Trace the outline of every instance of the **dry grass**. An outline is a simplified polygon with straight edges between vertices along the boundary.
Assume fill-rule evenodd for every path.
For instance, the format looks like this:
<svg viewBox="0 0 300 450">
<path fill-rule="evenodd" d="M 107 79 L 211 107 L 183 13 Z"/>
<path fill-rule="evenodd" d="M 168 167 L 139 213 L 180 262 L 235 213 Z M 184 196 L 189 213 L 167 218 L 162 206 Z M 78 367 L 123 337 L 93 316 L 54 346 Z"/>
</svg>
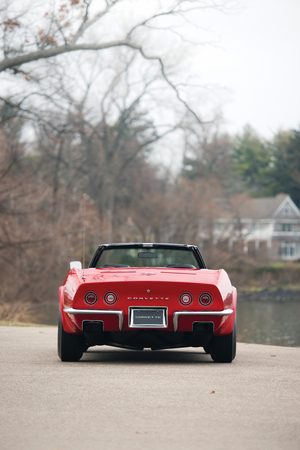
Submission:
<svg viewBox="0 0 300 450">
<path fill-rule="evenodd" d="M 300 268 L 298 263 L 281 263 L 279 264 L 260 265 L 252 266 L 228 267 L 227 270 L 233 284 L 234 285 L 239 288 L 251 290 L 268 289 L 270 290 L 283 289 L 299 290 L 300 284 Z"/>
<path fill-rule="evenodd" d="M 32 305 L 29 303 L 16 302 L 14 303 L 0 303 L 0 321 L 8 323 L 8 322 L 21 323 L 32 323 Z"/>
</svg>

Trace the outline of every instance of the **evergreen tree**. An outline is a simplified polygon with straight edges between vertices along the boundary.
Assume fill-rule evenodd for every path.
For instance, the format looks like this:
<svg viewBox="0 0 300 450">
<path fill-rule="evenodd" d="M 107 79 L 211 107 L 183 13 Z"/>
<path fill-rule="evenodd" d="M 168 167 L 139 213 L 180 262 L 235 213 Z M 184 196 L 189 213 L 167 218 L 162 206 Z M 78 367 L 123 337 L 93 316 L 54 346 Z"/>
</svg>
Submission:
<svg viewBox="0 0 300 450">
<path fill-rule="evenodd" d="M 237 136 L 233 147 L 232 160 L 235 170 L 241 177 L 246 186 L 250 189 L 251 193 L 256 196 L 266 195 L 268 192 L 270 167 L 272 162 L 272 152 L 269 144 L 260 137 L 250 125 L 245 125 L 242 136 Z"/>
<path fill-rule="evenodd" d="M 299 208 L 300 206 L 300 129 L 287 132 L 279 132 L 274 138 L 272 146 L 272 165 L 269 172 L 270 189 L 273 195 L 280 193 L 288 193 Z"/>
</svg>

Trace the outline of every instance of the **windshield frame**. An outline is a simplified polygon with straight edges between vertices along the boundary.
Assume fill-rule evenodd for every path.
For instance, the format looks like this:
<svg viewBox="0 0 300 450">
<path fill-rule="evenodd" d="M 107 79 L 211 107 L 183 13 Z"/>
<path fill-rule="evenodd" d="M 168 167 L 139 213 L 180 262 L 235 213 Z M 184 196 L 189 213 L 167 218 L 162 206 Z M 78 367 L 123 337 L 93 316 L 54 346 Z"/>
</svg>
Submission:
<svg viewBox="0 0 300 450">
<path fill-rule="evenodd" d="M 206 268 L 204 261 L 200 252 L 198 248 L 193 245 L 175 244 L 165 243 L 167 244 L 157 243 L 118 243 L 114 244 L 103 244 L 98 247 L 89 265 L 89 268 L 97 268 L 97 264 L 99 259 L 101 255 L 105 250 L 114 249 L 120 249 L 124 248 L 131 249 L 141 249 L 141 251 L 148 251 L 152 249 L 156 249 L 177 250 L 188 250 L 192 252 L 195 259 L 198 265 L 197 270 Z M 148 266 L 154 268 L 157 266 L 152 266 Z M 130 266 L 133 267 L 138 267 L 136 266 Z M 179 267 L 182 269 L 183 267 Z"/>
</svg>

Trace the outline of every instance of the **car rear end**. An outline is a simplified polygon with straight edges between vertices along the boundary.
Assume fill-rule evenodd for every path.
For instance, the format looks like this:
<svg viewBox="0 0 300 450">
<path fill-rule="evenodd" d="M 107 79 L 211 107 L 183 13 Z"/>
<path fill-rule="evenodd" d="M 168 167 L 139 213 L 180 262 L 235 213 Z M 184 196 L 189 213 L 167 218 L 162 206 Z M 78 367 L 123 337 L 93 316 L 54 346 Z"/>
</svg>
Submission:
<svg viewBox="0 0 300 450">
<path fill-rule="evenodd" d="M 90 345 L 107 344 L 135 348 L 167 348 L 187 346 L 204 346 L 212 337 L 230 333 L 233 329 L 236 299 L 236 293 L 224 271 L 212 271 L 204 269 L 144 268 L 104 268 L 102 269 L 88 269 L 83 272 L 75 269 L 72 273 L 74 289 L 73 295 L 67 295 L 68 287 L 61 294 L 61 307 L 64 327 L 69 333 L 83 334 Z"/>
</svg>

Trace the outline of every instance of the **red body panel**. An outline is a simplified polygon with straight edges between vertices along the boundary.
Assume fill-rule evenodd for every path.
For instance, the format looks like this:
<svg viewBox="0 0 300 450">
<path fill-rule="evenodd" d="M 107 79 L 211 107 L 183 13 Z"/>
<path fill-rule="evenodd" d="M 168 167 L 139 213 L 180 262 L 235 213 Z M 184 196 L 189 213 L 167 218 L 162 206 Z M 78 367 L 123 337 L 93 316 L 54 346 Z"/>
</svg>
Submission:
<svg viewBox="0 0 300 450">
<path fill-rule="evenodd" d="M 129 307 L 167 307 L 167 326 L 166 331 L 174 331 L 174 312 L 186 311 L 195 312 L 195 315 L 179 316 L 177 331 L 192 331 L 193 323 L 197 321 L 214 323 L 214 336 L 223 335 L 231 333 L 234 325 L 237 298 L 236 289 L 232 286 L 227 273 L 223 270 L 158 268 L 127 268 L 121 269 L 109 268 L 107 269 L 86 269 L 82 270 L 72 269 L 69 273 L 59 292 L 62 321 L 64 330 L 69 333 L 82 334 L 82 320 L 103 321 L 105 331 L 119 331 L 119 323 L 117 315 L 109 314 L 104 315 L 74 314 L 64 312 L 64 308 L 69 308 L 89 310 L 112 310 L 123 311 L 122 331 L 132 330 L 129 326 Z M 209 292 L 213 298 L 212 304 L 207 307 L 201 306 L 198 300 L 200 293 Z M 234 312 L 227 316 L 197 315 L 197 312 L 206 311 L 223 311 L 231 308 Z M 92 306 L 87 305 L 84 300 L 84 294 L 90 291 L 95 292 L 98 296 L 98 302 Z M 111 307 L 104 302 L 104 294 L 110 291 L 116 292 L 118 299 Z M 193 296 L 193 302 L 188 306 L 182 306 L 179 301 L 179 295 L 188 292 Z"/>
</svg>

